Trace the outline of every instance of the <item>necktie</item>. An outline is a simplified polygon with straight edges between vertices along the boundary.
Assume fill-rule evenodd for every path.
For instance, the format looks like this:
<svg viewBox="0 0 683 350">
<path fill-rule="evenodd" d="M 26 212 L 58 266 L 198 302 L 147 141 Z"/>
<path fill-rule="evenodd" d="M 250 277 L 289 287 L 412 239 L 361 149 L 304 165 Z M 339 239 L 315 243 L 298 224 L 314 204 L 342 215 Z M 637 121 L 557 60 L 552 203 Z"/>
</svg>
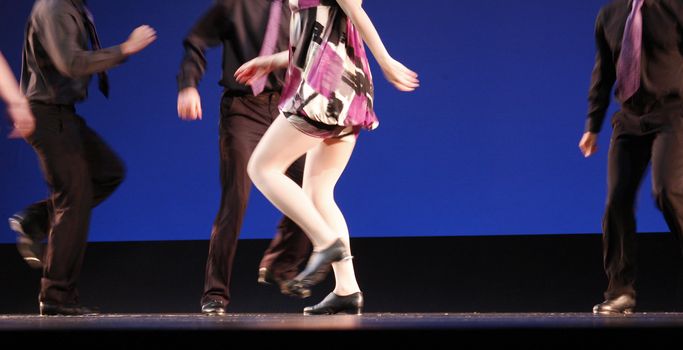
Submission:
<svg viewBox="0 0 683 350">
<path fill-rule="evenodd" d="M 623 35 L 621 51 L 617 64 L 617 91 L 619 99 L 623 102 L 633 96 L 640 86 L 641 66 L 642 30 L 643 23 L 641 9 L 645 0 L 633 0 L 631 11 L 627 19 Z"/>
<path fill-rule="evenodd" d="M 275 49 L 279 32 L 279 27 L 281 16 L 282 0 L 272 0 L 270 7 L 269 16 L 264 39 L 259 55 L 260 56 L 264 56 L 273 54 Z M 264 90 L 268 76 L 265 75 L 252 83 L 251 87 L 255 96 L 259 94 Z"/>
<path fill-rule="evenodd" d="M 94 23 L 94 17 L 84 3 L 81 8 L 85 24 L 87 28 L 91 43 L 92 49 L 94 51 L 100 50 L 102 47 L 98 37 Z M 108 77 L 105 70 L 97 74 L 99 82 L 98 86 L 103 95 L 108 98 L 109 96 L 109 84 Z"/>
</svg>

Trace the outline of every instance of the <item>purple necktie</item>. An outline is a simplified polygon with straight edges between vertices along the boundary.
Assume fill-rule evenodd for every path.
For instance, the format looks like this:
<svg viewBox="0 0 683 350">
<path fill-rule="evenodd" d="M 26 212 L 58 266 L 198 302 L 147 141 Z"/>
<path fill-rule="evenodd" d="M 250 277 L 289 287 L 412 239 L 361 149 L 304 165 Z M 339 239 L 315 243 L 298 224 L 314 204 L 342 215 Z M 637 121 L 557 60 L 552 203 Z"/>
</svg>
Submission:
<svg viewBox="0 0 683 350">
<path fill-rule="evenodd" d="M 623 102 L 633 96 L 638 89 L 640 84 L 641 66 L 642 30 L 643 23 L 641 9 L 645 0 L 633 0 L 632 4 L 632 8 L 625 25 L 621 51 L 617 64 L 617 93 L 619 98 Z"/>
<path fill-rule="evenodd" d="M 269 16 L 264 39 L 259 55 L 260 56 L 264 56 L 273 54 L 275 49 L 279 32 L 279 27 L 281 16 L 282 0 L 272 0 L 270 7 Z M 268 76 L 267 74 L 252 83 L 251 87 L 255 96 L 260 94 L 264 90 Z"/>
</svg>

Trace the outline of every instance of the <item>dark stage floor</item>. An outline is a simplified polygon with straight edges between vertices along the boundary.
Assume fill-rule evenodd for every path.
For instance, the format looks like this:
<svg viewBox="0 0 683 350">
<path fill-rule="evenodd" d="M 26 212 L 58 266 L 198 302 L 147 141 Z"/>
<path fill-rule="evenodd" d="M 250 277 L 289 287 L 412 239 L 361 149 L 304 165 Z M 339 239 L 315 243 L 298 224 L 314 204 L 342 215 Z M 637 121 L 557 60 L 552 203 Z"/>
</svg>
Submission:
<svg viewBox="0 0 683 350">
<path fill-rule="evenodd" d="M 599 316 L 586 313 L 406 313 L 373 313 L 360 316 L 350 315 L 316 316 L 306 316 L 294 314 L 228 314 L 221 316 L 206 316 L 199 314 L 109 314 L 94 316 L 64 317 L 55 316 L 45 317 L 34 315 L 10 315 L 0 316 L 0 331 L 103 330 L 111 331 L 120 330 L 205 330 L 213 331 L 230 330 L 414 330 L 527 329 L 581 329 L 644 328 L 679 328 L 683 334 L 683 313 L 636 313 L 631 315 Z"/>
<path fill-rule="evenodd" d="M 582 344 L 590 338 L 592 343 L 619 344 L 623 346 L 675 342 L 683 336 L 683 313 L 641 313 L 619 316 L 597 316 L 587 313 L 370 313 L 365 315 L 306 316 L 295 314 L 227 314 L 223 316 L 205 316 L 198 314 L 110 314 L 82 317 L 42 317 L 35 315 L 12 315 L 0 316 L 0 338 L 30 339 L 34 342 L 51 342 L 57 339 L 68 341 L 79 340 L 82 345 L 105 343 L 131 346 L 163 343 L 180 346 L 186 342 L 196 345 L 218 341 L 258 340 L 260 344 L 266 344 L 302 340 L 322 339 L 332 347 L 356 343 L 361 339 L 376 338 L 386 344 L 420 344 L 456 340 L 460 342 L 475 342 L 480 345 L 503 341 L 508 344 L 540 345 L 547 341 Z"/>
</svg>

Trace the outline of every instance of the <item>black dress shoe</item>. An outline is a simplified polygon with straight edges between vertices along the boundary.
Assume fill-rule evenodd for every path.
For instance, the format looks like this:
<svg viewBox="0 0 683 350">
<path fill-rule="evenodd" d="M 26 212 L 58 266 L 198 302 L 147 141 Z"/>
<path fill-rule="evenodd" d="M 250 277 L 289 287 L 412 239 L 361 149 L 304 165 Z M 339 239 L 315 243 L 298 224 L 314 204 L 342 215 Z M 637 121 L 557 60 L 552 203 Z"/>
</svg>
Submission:
<svg viewBox="0 0 683 350">
<path fill-rule="evenodd" d="M 357 292 L 346 296 L 339 296 L 334 293 L 331 293 L 317 305 L 304 308 L 303 315 L 329 315 L 336 314 L 341 312 L 349 314 L 361 315 L 364 302 L 363 296 L 361 292 Z"/>
<path fill-rule="evenodd" d="M 342 240 L 338 238 L 332 245 L 318 252 L 313 252 L 307 263 L 306 268 L 292 280 L 287 282 L 287 289 L 295 295 L 305 298 L 310 296 L 310 287 L 322 281 L 329 272 L 331 263 L 340 261 L 350 256 Z"/>
<path fill-rule="evenodd" d="M 635 299 L 629 295 L 625 294 L 616 298 L 608 299 L 601 303 L 594 306 L 593 311 L 594 314 L 600 314 L 604 315 L 615 314 L 629 314 L 633 313 L 636 303 Z"/>
<path fill-rule="evenodd" d="M 44 250 L 43 245 L 41 241 L 46 238 L 46 233 L 41 231 L 38 225 L 27 219 L 23 213 L 17 213 L 8 219 L 10 228 L 17 233 L 17 238 L 16 242 L 18 251 L 25 261 L 30 267 L 38 269 L 43 267 L 42 261 Z"/>
<path fill-rule="evenodd" d="M 100 311 L 96 308 L 87 307 L 77 304 L 55 304 L 47 302 L 40 302 L 40 316 L 53 316 L 57 315 L 68 316 L 77 316 L 98 315 Z"/>
<path fill-rule="evenodd" d="M 202 314 L 212 316 L 225 314 L 225 306 L 223 302 L 221 301 L 216 300 L 212 300 L 202 304 L 202 306 L 201 310 Z"/>
</svg>

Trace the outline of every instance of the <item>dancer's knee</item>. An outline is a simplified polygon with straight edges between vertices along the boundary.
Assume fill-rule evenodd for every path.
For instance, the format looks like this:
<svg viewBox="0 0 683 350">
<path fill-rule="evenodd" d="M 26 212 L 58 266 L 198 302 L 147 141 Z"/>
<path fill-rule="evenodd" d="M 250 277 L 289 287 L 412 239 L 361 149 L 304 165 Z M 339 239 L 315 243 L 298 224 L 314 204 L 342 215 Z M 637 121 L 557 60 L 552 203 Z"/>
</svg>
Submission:
<svg viewBox="0 0 683 350">
<path fill-rule="evenodd" d="M 259 185 L 262 181 L 262 175 L 264 171 L 262 163 L 259 157 L 254 153 L 249 160 L 247 166 L 247 173 L 254 184 Z"/>
</svg>

